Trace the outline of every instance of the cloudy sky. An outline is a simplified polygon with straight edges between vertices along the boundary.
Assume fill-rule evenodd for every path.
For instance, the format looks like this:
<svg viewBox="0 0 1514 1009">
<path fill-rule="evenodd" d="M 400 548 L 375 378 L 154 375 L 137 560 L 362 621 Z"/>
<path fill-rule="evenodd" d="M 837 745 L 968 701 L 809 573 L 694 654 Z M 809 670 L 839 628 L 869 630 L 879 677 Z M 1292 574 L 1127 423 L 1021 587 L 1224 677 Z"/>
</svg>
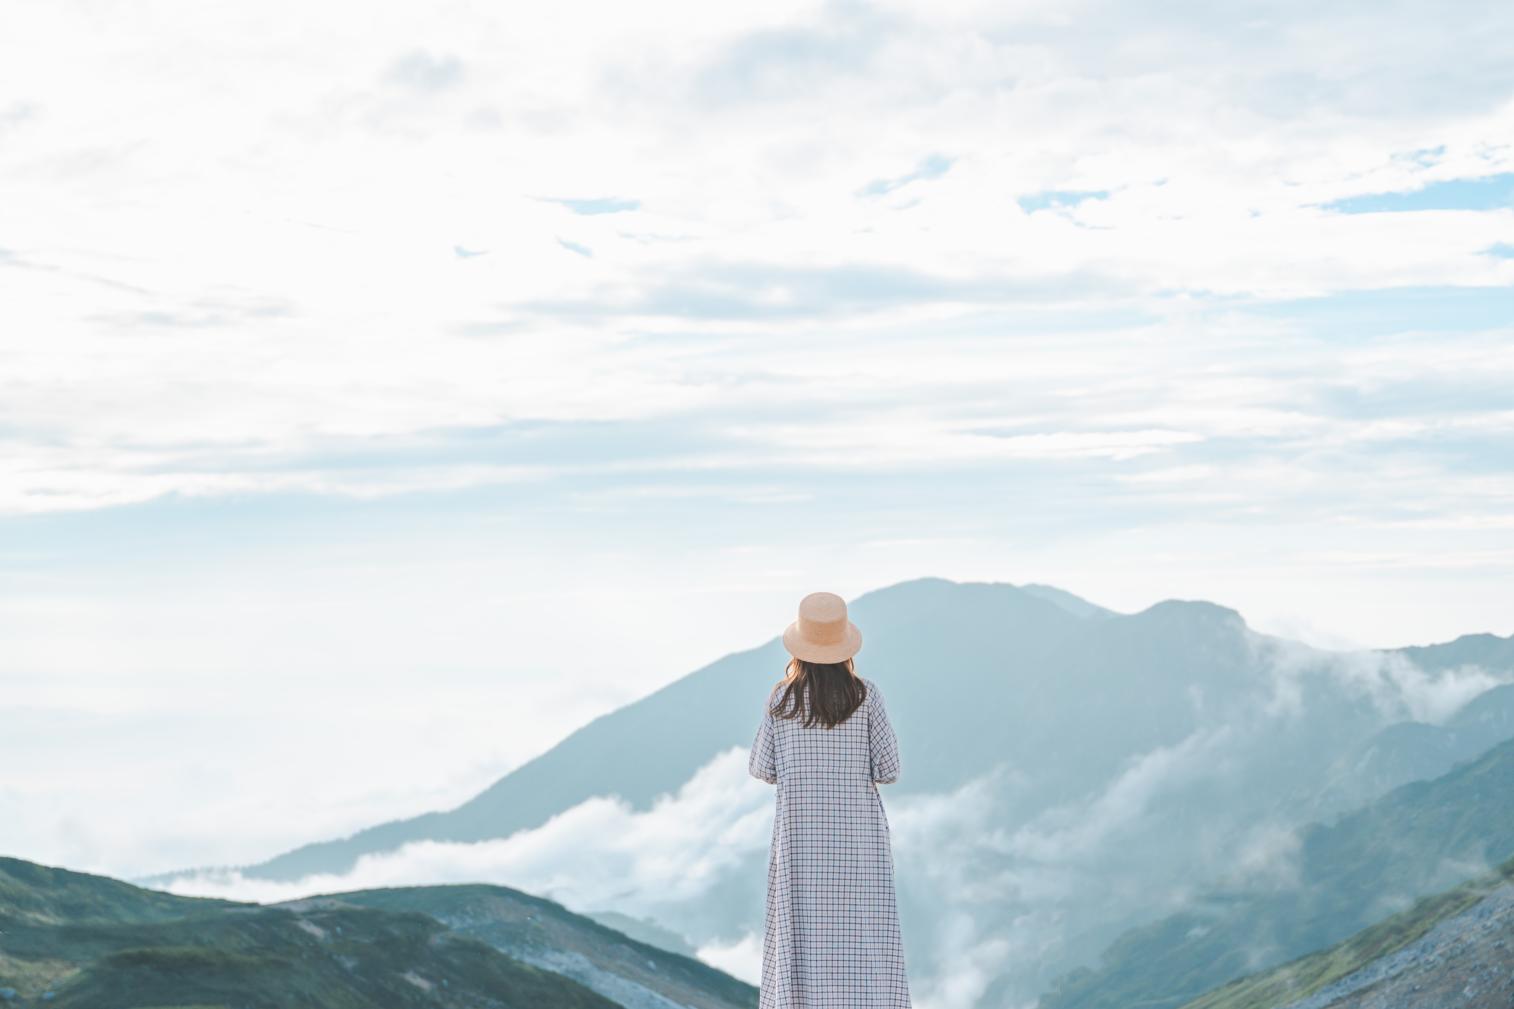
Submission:
<svg viewBox="0 0 1514 1009">
<path fill-rule="evenodd" d="M 1235 606 L 1256 627 L 1329 646 L 1394 646 L 1514 627 L 1514 61 L 1514 9 L 1507 4 L 1099 3 L 428 5 L 20 1 L 0 9 L 0 823 L 0 852 L 119 875 L 261 859 L 304 841 L 459 801 L 590 718 L 780 631 L 808 590 L 856 594 L 915 576 L 1055 584 L 1122 611 L 1178 596 Z"/>
</svg>

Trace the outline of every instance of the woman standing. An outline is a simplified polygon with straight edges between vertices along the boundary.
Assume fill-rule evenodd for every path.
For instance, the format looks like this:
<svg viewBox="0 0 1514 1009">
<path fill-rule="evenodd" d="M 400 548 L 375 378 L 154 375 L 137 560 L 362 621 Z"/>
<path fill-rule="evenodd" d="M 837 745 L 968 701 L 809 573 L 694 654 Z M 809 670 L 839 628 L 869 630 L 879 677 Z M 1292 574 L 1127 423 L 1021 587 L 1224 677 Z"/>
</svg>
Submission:
<svg viewBox="0 0 1514 1009">
<path fill-rule="evenodd" d="M 901 770 L 898 745 L 877 684 L 856 674 L 852 657 L 861 648 L 861 632 L 849 621 L 844 600 L 833 593 L 815 592 L 801 600 L 798 617 L 783 633 L 783 644 L 792 657 L 785 677 L 771 692 L 751 750 L 749 769 L 753 776 L 776 785 L 776 809 L 768 867 L 760 1009 L 907 1009 L 911 1006 L 896 904 L 889 825 L 877 785 L 896 781 Z"/>
</svg>

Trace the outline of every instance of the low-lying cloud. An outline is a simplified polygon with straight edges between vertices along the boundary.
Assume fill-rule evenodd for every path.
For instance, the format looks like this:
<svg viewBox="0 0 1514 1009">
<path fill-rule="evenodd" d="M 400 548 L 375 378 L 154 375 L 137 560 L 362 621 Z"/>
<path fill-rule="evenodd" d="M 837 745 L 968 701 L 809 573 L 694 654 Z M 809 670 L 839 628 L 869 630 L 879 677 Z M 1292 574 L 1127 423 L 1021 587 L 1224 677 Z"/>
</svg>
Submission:
<svg viewBox="0 0 1514 1009">
<path fill-rule="evenodd" d="M 554 816 L 542 825 L 501 838 L 469 843 L 428 841 L 409 842 L 394 851 L 361 856 L 349 873 L 312 875 L 291 882 L 250 878 L 237 871 L 204 870 L 172 879 L 160 888 L 176 893 L 270 902 L 365 888 L 459 882 L 485 882 L 508 886 L 551 898 L 577 911 L 613 908 L 635 916 L 649 915 L 663 904 L 694 900 L 710 890 L 722 874 L 768 844 L 772 820 L 772 790 L 748 776 L 745 748 L 729 748 L 699 770 L 675 794 L 660 796 L 649 810 L 638 811 L 618 796 L 594 796 Z"/>
</svg>

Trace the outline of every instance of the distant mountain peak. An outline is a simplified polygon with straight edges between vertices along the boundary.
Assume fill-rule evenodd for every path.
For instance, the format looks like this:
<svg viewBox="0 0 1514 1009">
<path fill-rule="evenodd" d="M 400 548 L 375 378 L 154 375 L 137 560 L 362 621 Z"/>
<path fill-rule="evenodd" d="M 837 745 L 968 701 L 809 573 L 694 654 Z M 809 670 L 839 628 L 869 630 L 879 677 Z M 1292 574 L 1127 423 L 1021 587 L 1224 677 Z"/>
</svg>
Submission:
<svg viewBox="0 0 1514 1009">
<path fill-rule="evenodd" d="M 898 594 L 912 594 L 916 592 L 947 593 L 964 590 L 977 591 L 987 590 L 1000 592 L 1007 596 L 1023 595 L 1049 602 L 1077 616 L 1086 617 L 1119 615 L 1114 611 L 1096 604 L 1067 590 L 1046 583 L 1030 583 L 1016 584 L 1008 581 L 976 580 L 959 581 L 937 576 L 920 576 L 891 584 L 862 594 L 857 601 L 874 596 L 892 596 Z"/>
<path fill-rule="evenodd" d="M 1514 635 L 1503 637 L 1489 633 L 1470 633 L 1459 636 L 1448 642 L 1392 649 L 1408 658 L 1425 670 L 1439 670 L 1471 665 L 1487 667 L 1504 667 L 1514 663 Z"/>
<path fill-rule="evenodd" d="M 1240 612 L 1230 607 L 1203 600 L 1173 599 L 1159 601 L 1133 615 L 1138 618 L 1185 620 L 1205 620 L 1210 622 L 1234 625 L 1243 628 L 1247 625 Z"/>
<path fill-rule="evenodd" d="M 1099 619 L 1119 615 L 1114 611 L 1091 602 L 1066 590 L 1050 585 L 1038 583 L 1026 583 L 1018 586 L 1021 591 L 1053 603 L 1079 617 Z"/>
</svg>

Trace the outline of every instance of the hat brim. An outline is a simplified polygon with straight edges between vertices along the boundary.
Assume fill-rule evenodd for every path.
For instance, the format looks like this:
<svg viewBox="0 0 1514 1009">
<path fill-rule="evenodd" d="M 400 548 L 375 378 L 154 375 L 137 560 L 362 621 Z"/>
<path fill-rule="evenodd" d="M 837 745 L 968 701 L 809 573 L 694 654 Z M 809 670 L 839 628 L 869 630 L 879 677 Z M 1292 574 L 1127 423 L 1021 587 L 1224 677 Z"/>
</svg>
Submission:
<svg viewBox="0 0 1514 1009">
<path fill-rule="evenodd" d="M 797 619 L 784 630 L 782 637 L 783 645 L 788 652 L 795 657 L 809 661 L 826 663 L 839 662 L 851 657 L 860 650 L 862 643 L 862 635 L 856 625 L 848 621 L 846 632 L 841 641 L 833 644 L 818 644 L 808 641 L 800 636 Z"/>
</svg>

